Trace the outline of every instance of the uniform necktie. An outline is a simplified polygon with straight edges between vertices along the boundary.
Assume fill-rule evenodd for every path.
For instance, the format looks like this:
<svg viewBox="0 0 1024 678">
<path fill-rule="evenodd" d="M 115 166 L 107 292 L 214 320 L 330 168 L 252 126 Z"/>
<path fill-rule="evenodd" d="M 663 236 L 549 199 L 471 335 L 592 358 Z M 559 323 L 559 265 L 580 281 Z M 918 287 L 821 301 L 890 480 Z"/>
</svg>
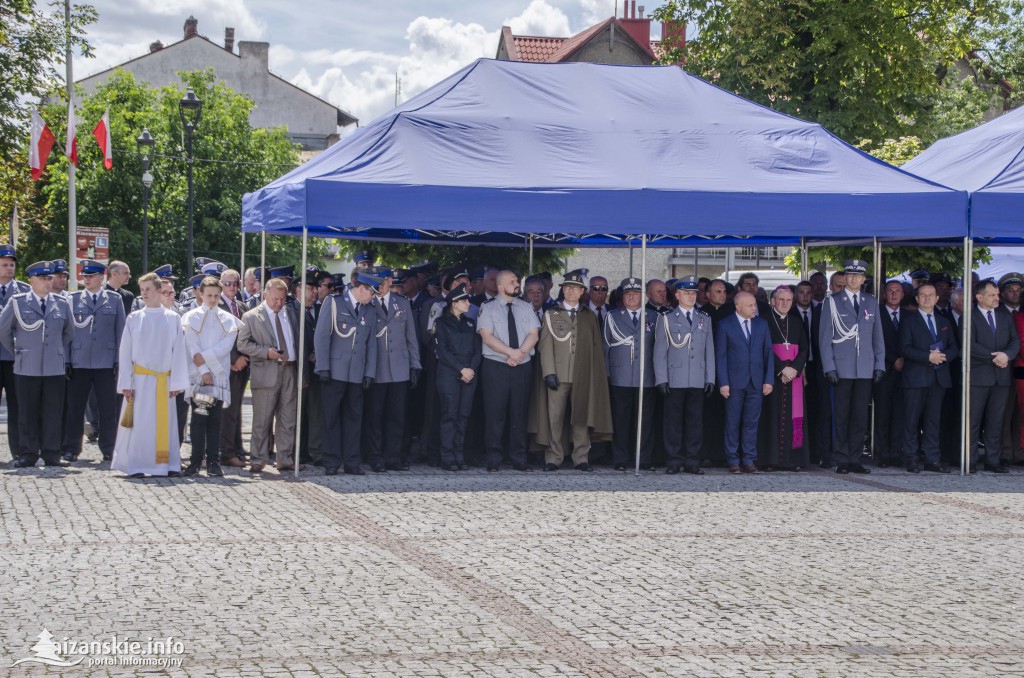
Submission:
<svg viewBox="0 0 1024 678">
<path fill-rule="evenodd" d="M 569 310 L 570 315 L 572 320 L 575 321 L 576 313 L 576 309 L 574 308 Z"/>
<path fill-rule="evenodd" d="M 513 311 L 513 305 L 510 301 L 507 305 L 508 341 L 509 348 L 515 349 L 519 349 L 519 343 L 518 332 Z"/>
<path fill-rule="evenodd" d="M 987 313 L 988 322 L 993 333 L 996 334 L 996 325 L 994 319 L 993 314 L 990 309 Z"/>
<path fill-rule="evenodd" d="M 7 292 L 7 287 L 6 285 L 2 285 L 1 287 L 0 285 L 0 302 L 4 302 L 6 300 Z"/>
<path fill-rule="evenodd" d="M 927 313 L 927 321 L 929 330 L 932 336 L 933 340 L 937 338 L 936 330 L 933 321 L 931 313 Z"/>
<path fill-rule="evenodd" d="M 897 313 L 897 311 L 892 311 L 892 320 L 894 328 L 898 330 L 899 326 L 899 321 Z"/>
<path fill-rule="evenodd" d="M 94 293 L 92 296 L 93 306 L 97 305 L 98 301 L 98 295 Z"/>
<path fill-rule="evenodd" d="M 280 316 L 280 312 L 275 314 L 275 319 L 277 338 L 279 345 L 279 351 L 282 355 L 280 360 L 287 361 L 288 357 L 285 337 Z"/>
<path fill-rule="evenodd" d="M 633 312 L 632 315 L 632 319 L 634 327 L 637 327 L 638 325 L 639 320 L 637 312 Z"/>
<path fill-rule="evenodd" d="M 690 313 L 690 311 L 686 311 L 685 314 L 686 319 L 688 323 L 692 325 L 692 319 Z"/>
<path fill-rule="evenodd" d="M 45 315 L 46 311 L 46 301 L 47 300 L 43 299 L 40 302 L 41 307 L 42 311 L 42 314 Z"/>
<path fill-rule="evenodd" d="M 859 304 L 858 295 L 854 294 L 852 298 L 853 298 L 853 303 L 855 314 L 855 315 L 859 317 Z"/>
<path fill-rule="evenodd" d="M 751 333 L 750 335 L 749 319 L 745 319 L 743 323 L 745 335 L 747 340 L 749 341 L 750 339 Z"/>
<path fill-rule="evenodd" d="M 385 313 L 385 317 L 389 317 L 389 315 L 388 306 L 386 301 L 383 297 L 381 300 L 381 305 Z"/>
</svg>

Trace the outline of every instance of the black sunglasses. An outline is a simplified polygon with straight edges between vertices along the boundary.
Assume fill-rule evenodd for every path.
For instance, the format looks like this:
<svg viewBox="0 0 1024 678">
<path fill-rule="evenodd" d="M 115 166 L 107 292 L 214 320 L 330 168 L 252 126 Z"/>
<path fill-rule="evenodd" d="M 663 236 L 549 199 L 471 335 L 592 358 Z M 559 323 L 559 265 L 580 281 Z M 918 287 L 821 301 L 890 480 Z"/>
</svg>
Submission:
<svg viewBox="0 0 1024 678">
<path fill-rule="evenodd" d="M 595 285 L 590 287 L 591 291 L 602 292 L 607 292 L 609 288 L 607 286 Z"/>
</svg>

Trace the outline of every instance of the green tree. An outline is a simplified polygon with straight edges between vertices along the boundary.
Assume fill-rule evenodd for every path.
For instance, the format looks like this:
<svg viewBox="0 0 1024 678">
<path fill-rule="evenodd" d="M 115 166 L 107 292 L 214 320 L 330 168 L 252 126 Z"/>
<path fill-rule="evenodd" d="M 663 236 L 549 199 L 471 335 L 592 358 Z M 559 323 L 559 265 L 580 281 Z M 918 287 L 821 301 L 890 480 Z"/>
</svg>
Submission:
<svg viewBox="0 0 1024 678">
<path fill-rule="evenodd" d="M 371 250 L 380 263 L 397 267 L 406 267 L 427 260 L 436 263 L 441 270 L 449 267 L 462 266 L 471 271 L 486 266 L 513 270 L 525 277 L 529 266 L 529 253 L 527 247 L 496 247 L 474 246 L 432 245 L 408 243 L 390 243 L 344 240 L 338 241 L 342 252 L 351 259 L 355 254 L 365 249 Z M 533 272 L 548 271 L 554 273 L 563 272 L 565 260 L 573 250 L 534 247 Z"/>
<path fill-rule="evenodd" d="M 0 160 L 9 162 L 22 146 L 30 110 L 25 102 L 38 100 L 65 79 L 57 67 L 65 63 L 66 51 L 69 45 L 87 57 L 92 55 L 92 49 L 85 36 L 86 27 L 96 21 L 97 13 L 91 5 L 82 4 L 72 6 L 70 25 L 66 24 L 62 3 L 52 3 L 49 11 L 39 9 L 35 0 L 0 0 L 0 72 L 2 79 L 0 86 Z"/>
<path fill-rule="evenodd" d="M 298 154 L 283 128 L 254 129 L 249 122 L 252 100 L 215 81 L 212 70 L 180 73 L 183 86 L 155 89 L 136 81 L 132 74 L 119 70 L 93 92 L 77 99 L 79 167 L 76 173 L 77 221 L 80 226 L 97 226 L 110 228 L 111 257 L 125 260 L 137 271 L 141 271 L 143 204 L 142 172 L 135 138 L 147 127 L 156 140 L 151 171 L 154 177 L 149 208 L 149 267 L 170 262 L 187 277 L 194 270 L 187 257 L 187 169 L 184 134 L 177 106 L 187 85 L 203 100 L 202 120 L 197 127 L 194 146 L 195 224 L 194 250 L 197 256 L 210 256 L 236 267 L 239 261 L 242 195 L 262 186 L 297 166 Z M 36 185 L 37 216 L 26 225 L 25 259 L 32 260 L 65 256 L 67 249 L 67 159 L 54 153 L 45 178 Z M 298 238 L 268 237 L 268 266 L 299 262 L 302 254 Z M 109 108 L 114 168 L 105 172 L 100 151 L 92 135 L 93 126 Z M 67 123 L 62 103 L 48 105 L 45 116 L 58 127 Z M 247 236 L 247 264 L 258 263 L 259 236 Z M 310 263 L 317 263 L 326 251 L 327 243 L 313 238 L 310 242 Z"/>
</svg>

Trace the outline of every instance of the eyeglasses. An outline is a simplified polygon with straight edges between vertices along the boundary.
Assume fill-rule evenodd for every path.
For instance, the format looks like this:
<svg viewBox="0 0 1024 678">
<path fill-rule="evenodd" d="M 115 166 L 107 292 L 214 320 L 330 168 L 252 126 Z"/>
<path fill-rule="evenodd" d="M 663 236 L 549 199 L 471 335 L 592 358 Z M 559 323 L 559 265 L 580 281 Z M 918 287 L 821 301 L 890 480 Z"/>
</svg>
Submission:
<svg viewBox="0 0 1024 678">
<path fill-rule="evenodd" d="M 599 285 L 595 285 L 590 287 L 591 291 L 600 292 L 607 292 L 609 288 L 606 286 Z"/>
<path fill-rule="evenodd" d="M 241 284 L 240 283 L 239 281 L 221 281 L 222 286 L 227 287 L 237 287 Z"/>
</svg>

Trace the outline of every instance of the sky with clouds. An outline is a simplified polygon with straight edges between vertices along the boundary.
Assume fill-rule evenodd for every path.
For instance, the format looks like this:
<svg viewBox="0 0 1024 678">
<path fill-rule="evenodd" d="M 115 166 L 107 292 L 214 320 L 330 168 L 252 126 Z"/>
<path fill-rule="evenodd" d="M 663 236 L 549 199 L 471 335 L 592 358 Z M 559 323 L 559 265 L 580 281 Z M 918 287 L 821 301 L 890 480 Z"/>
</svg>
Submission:
<svg viewBox="0 0 1024 678">
<path fill-rule="evenodd" d="M 235 27 L 235 41 L 269 41 L 272 72 L 356 115 L 363 124 L 388 111 L 395 103 L 395 73 L 400 75 L 404 101 L 479 57 L 495 57 L 501 27 L 508 24 L 516 34 L 567 36 L 610 17 L 616 10 L 616 0 L 487 0 L 483 2 L 456 2 L 452 0 L 389 0 L 383 3 L 358 0 L 307 0 L 299 1 L 265 0 L 92 0 L 100 20 L 90 28 L 90 39 L 95 48 L 95 59 L 76 59 L 76 80 L 147 53 L 149 44 L 157 39 L 167 44 L 181 40 L 184 21 L 191 13 L 199 20 L 199 33 L 222 45 L 225 26 Z M 659 4 L 651 0 L 646 8 L 648 13 Z"/>
</svg>

